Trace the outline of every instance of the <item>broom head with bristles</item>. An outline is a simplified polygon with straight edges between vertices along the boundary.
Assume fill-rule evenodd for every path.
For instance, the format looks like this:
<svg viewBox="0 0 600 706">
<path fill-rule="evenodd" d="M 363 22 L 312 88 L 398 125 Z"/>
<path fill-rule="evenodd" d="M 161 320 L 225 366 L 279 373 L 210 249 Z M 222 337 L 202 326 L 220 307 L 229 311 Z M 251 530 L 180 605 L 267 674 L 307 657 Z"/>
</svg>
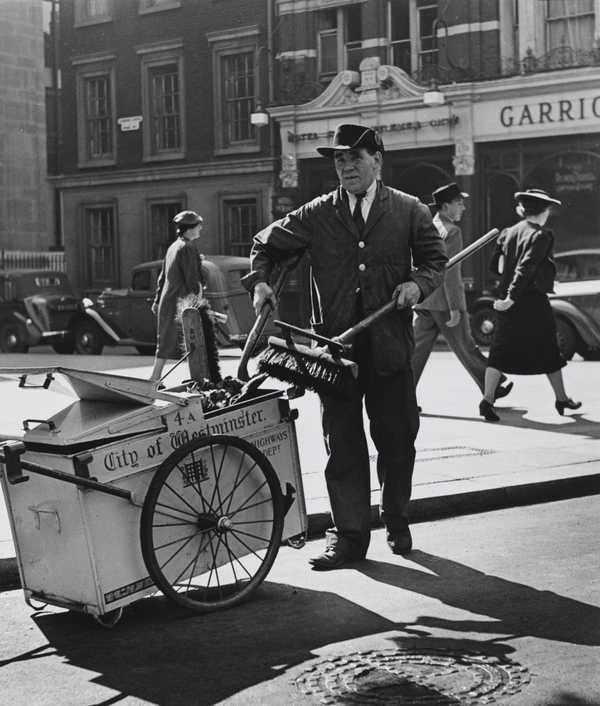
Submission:
<svg viewBox="0 0 600 706">
<path fill-rule="evenodd" d="M 358 365 L 353 361 L 339 357 L 334 357 L 323 347 L 311 347 L 293 342 L 289 343 L 285 340 L 275 337 L 269 337 L 268 346 L 262 354 L 258 362 L 258 371 L 265 372 L 277 379 L 328 396 L 348 398 L 356 388 L 356 379 L 358 375 Z"/>
</svg>

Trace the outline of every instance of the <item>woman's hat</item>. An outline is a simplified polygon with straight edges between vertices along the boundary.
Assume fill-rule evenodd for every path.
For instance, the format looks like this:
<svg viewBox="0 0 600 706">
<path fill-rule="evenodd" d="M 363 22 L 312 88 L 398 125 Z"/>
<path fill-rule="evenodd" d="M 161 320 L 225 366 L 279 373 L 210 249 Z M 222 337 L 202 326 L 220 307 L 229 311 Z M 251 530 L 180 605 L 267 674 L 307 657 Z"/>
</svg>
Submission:
<svg viewBox="0 0 600 706">
<path fill-rule="evenodd" d="M 194 226 L 200 223 L 203 223 L 203 219 L 199 214 L 194 211 L 190 210 L 185 210 L 176 214 L 173 219 L 173 223 L 177 225 L 185 225 Z"/>
<path fill-rule="evenodd" d="M 444 203 L 448 203 L 456 199 L 463 198 L 468 198 L 469 194 L 461 191 L 456 183 L 452 182 L 439 188 L 432 192 L 433 203 L 429 204 L 429 206 L 434 206 L 439 207 Z"/>
<path fill-rule="evenodd" d="M 550 204 L 561 206 L 562 202 L 561 201 L 551 197 L 545 190 L 532 188 L 522 191 L 515 192 L 514 197 L 517 201 L 523 198 L 535 199 L 546 202 Z"/>
<path fill-rule="evenodd" d="M 359 125 L 351 124 L 341 124 L 336 127 L 331 146 L 317 147 L 317 151 L 323 156 L 332 158 L 336 150 L 350 150 L 362 147 L 383 153 L 384 149 L 383 143 L 380 136 L 371 128 Z"/>
</svg>

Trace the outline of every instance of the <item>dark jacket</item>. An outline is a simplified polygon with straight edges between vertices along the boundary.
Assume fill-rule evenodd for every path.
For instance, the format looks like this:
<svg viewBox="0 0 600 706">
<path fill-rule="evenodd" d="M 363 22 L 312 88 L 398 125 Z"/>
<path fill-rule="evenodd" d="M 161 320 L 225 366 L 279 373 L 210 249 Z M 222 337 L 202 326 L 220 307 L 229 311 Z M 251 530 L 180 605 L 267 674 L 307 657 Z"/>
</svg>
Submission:
<svg viewBox="0 0 600 706">
<path fill-rule="evenodd" d="M 428 208 L 415 197 L 379 183 L 362 236 L 358 232 L 341 188 L 313 200 L 270 225 L 255 236 L 251 255 L 252 271 L 244 283 L 251 290 L 257 281 L 269 281 L 274 264 L 294 252 L 307 251 L 310 257 L 314 281 L 320 297 L 322 322 L 319 333 L 327 337 L 338 335 L 355 323 L 358 315 L 357 298 L 361 296 L 362 314 L 366 316 L 391 300 L 394 292 L 401 283 L 411 280 L 416 282 L 424 298 L 441 284 L 447 259 L 444 246 L 434 225 Z M 371 326 L 369 331 L 375 368 L 382 375 L 408 368 L 413 346 L 411 310 L 396 310 Z"/>
<path fill-rule="evenodd" d="M 540 292 L 544 293 L 553 291 L 556 268 L 552 258 L 553 250 L 553 232 L 527 220 L 523 220 L 506 230 L 502 235 L 502 248 L 505 260 L 498 291 L 500 298 L 508 297 L 516 302 L 525 294 L 529 292 Z"/>
</svg>

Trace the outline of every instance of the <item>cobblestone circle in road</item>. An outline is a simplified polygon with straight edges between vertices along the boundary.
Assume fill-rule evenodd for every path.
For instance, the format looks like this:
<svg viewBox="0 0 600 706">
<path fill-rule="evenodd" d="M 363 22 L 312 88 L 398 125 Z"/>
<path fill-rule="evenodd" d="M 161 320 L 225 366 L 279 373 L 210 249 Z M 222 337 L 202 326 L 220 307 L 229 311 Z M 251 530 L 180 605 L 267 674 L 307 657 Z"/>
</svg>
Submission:
<svg viewBox="0 0 600 706">
<path fill-rule="evenodd" d="M 339 705 L 344 704 L 378 705 L 443 706 L 475 706 L 492 703 L 499 697 L 517 693 L 530 679 L 527 669 L 509 660 L 479 653 L 463 653 L 438 649 L 399 649 L 365 651 L 323 660 L 307 668 L 294 682 L 304 695 L 316 697 L 321 704 Z"/>
</svg>

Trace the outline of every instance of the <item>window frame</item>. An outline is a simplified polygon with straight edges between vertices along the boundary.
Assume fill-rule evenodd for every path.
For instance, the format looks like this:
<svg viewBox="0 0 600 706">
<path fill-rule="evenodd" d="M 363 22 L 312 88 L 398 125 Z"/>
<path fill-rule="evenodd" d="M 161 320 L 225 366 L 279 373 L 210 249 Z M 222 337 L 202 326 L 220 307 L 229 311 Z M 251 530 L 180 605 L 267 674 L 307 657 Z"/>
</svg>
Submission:
<svg viewBox="0 0 600 706">
<path fill-rule="evenodd" d="M 409 4 L 409 32 L 408 37 L 410 61 L 410 69 L 409 74 L 414 74 L 429 66 L 435 66 L 439 65 L 439 49 L 437 46 L 437 29 L 433 37 L 437 48 L 430 50 L 423 50 L 421 42 L 421 12 L 435 7 L 438 11 L 439 16 L 439 0 L 433 0 L 429 3 L 425 5 L 417 5 L 417 0 L 408 0 Z M 405 42 L 408 40 L 399 40 L 393 43 L 392 36 L 392 6 L 399 0 L 387 0 L 386 27 L 386 32 L 388 47 L 387 55 L 390 64 L 394 66 L 394 45 L 401 41 Z M 436 60 L 434 64 L 422 64 L 421 59 L 423 55 L 436 53 Z"/>
<path fill-rule="evenodd" d="M 136 51 L 141 57 L 140 64 L 142 96 L 142 116 L 143 152 L 142 161 L 147 162 L 158 162 L 185 158 L 187 145 L 185 111 L 186 102 L 185 95 L 185 81 L 183 49 L 181 41 L 173 45 L 141 48 Z M 154 140 L 154 132 L 151 107 L 152 93 L 152 73 L 154 69 L 175 64 L 177 68 L 179 91 L 179 121 L 180 143 L 179 148 L 167 149 L 157 152 L 153 150 Z"/>
<path fill-rule="evenodd" d="M 240 204 L 245 201 L 253 201 L 256 208 L 256 233 L 262 228 L 262 211 L 263 195 L 261 191 L 235 192 L 223 192 L 219 194 L 219 216 L 221 225 L 220 229 L 221 237 L 220 249 L 223 254 L 234 256 L 248 256 L 251 248 L 252 242 L 248 240 L 248 249 L 245 253 L 232 252 L 226 226 L 227 226 L 227 218 L 226 210 L 229 205 L 234 204 Z M 251 237 L 256 234 L 252 232 Z"/>
<path fill-rule="evenodd" d="M 86 2 L 86 0 L 74 0 L 74 26 L 75 28 L 104 23 L 113 21 L 114 15 L 114 0 L 106 0 L 107 6 L 107 12 L 103 15 L 87 15 L 83 10 L 82 4 Z"/>
<path fill-rule="evenodd" d="M 181 4 L 181 0 L 167 0 L 162 4 L 155 7 L 144 7 L 144 2 L 147 0 L 138 0 L 138 14 L 140 15 L 153 14 L 159 12 L 175 9 L 180 9 L 182 5 Z"/>
<path fill-rule="evenodd" d="M 225 32 L 215 32 L 207 35 L 212 54 L 213 90 L 214 103 L 213 108 L 213 116 L 214 152 L 215 156 L 223 156 L 242 153 L 258 153 L 261 148 L 260 135 L 258 129 L 250 124 L 250 133 L 253 137 L 227 145 L 224 136 L 223 127 L 225 123 L 223 86 L 224 78 L 222 71 L 222 58 L 251 52 L 254 60 L 254 101 L 255 107 L 261 96 L 262 77 L 258 57 L 259 30 L 258 26 L 249 26 Z"/>
<path fill-rule="evenodd" d="M 179 194 L 170 195 L 159 197 L 146 198 L 145 211 L 145 217 L 146 227 L 145 231 L 147 235 L 145 239 L 145 258 L 153 260 L 162 258 L 154 256 L 153 249 L 152 208 L 156 206 L 166 206 L 177 203 L 180 204 L 180 210 L 187 210 L 187 194 L 181 193 Z"/>
<path fill-rule="evenodd" d="M 87 288 L 97 289 L 118 286 L 120 279 L 120 244 L 118 222 L 118 204 L 114 198 L 95 202 L 84 202 L 80 204 L 80 211 L 81 233 L 83 233 L 83 247 L 81 253 L 81 264 Z M 88 228 L 87 213 L 103 210 L 111 213 L 112 227 L 112 260 L 113 280 L 93 280 L 92 275 L 93 262 L 91 256 L 92 251 L 91 242 L 91 234 Z"/>
<path fill-rule="evenodd" d="M 89 61 L 85 60 L 76 61 L 76 99 L 77 139 L 78 161 L 78 168 L 92 168 L 116 165 L 118 156 L 117 134 L 116 75 L 114 57 L 110 56 L 103 60 L 94 59 Z M 87 98 L 86 91 L 87 81 L 100 76 L 108 76 L 110 84 L 109 90 L 111 106 L 110 122 L 111 130 L 112 152 L 111 157 L 91 158 L 88 151 L 87 104 Z"/>
</svg>

